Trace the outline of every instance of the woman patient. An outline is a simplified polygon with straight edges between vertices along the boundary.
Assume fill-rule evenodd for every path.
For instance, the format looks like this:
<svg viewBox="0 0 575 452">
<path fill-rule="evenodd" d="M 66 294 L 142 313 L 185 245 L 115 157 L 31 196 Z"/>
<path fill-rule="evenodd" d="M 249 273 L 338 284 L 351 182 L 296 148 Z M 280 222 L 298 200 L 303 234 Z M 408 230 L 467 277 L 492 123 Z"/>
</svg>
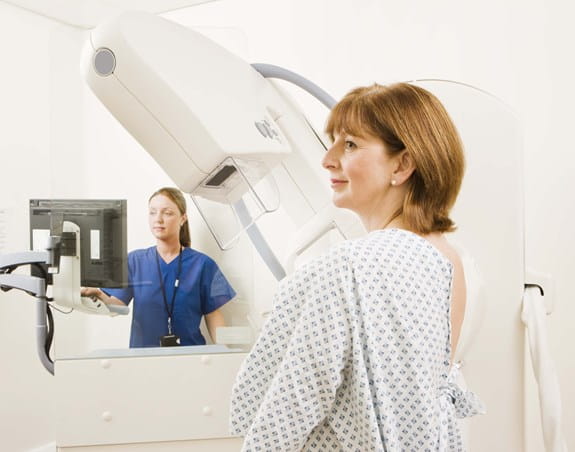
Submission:
<svg viewBox="0 0 575 452">
<path fill-rule="evenodd" d="M 477 414 L 481 409 L 474 395 L 457 387 L 450 372 L 452 355 L 458 340 L 465 309 L 465 281 L 460 257 L 444 236 L 456 228 L 449 215 L 460 188 L 464 172 L 464 157 L 459 135 L 441 102 L 427 90 L 400 82 L 389 86 L 373 85 L 352 90 L 331 111 L 326 130 L 333 143 L 324 156 L 323 165 L 329 175 L 335 205 L 356 212 L 369 232 L 365 237 L 338 244 L 322 256 L 306 264 L 280 283 L 270 318 L 240 370 L 233 389 L 231 417 L 232 433 L 245 435 L 244 450 L 286 451 L 309 450 L 384 451 L 463 451 L 462 441 L 456 418 Z"/>
</svg>

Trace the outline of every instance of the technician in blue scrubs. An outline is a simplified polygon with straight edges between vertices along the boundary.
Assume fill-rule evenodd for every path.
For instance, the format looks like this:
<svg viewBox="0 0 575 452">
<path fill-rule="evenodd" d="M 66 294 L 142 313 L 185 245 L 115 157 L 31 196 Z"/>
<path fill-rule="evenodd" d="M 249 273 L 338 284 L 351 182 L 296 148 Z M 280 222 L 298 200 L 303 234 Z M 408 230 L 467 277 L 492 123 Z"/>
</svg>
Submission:
<svg viewBox="0 0 575 452">
<path fill-rule="evenodd" d="M 190 248 L 190 237 L 185 200 L 181 192 L 174 188 L 161 188 L 149 198 L 149 227 L 156 240 L 155 246 L 130 252 L 128 256 L 129 276 L 129 287 L 120 289 L 82 288 L 82 296 L 94 296 L 105 302 L 126 305 L 134 300 L 130 347 L 158 347 L 162 338 L 176 338 L 179 345 L 202 345 L 206 342 L 199 329 L 201 319 L 204 315 L 209 334 L 215 343 L 216 328 L 226 325 L 220 308 L 235 296 L 235 292 L 213 260 L 206 255 Z"/>
</svg>

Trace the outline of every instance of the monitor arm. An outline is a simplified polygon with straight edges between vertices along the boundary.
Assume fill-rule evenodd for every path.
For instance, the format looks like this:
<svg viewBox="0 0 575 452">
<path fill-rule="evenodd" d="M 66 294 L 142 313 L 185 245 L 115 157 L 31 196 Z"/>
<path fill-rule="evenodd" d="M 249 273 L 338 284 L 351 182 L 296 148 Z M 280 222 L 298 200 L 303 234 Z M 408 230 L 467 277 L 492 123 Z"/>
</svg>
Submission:
<svg viewBox="0 0 575 452">
<path fill-rule="evenodd" d="M 54 363 L 50 358 L 46 349 L 46 341 L 48 329 L 46 318 L 47 307 L 46 286 L 46 278 L 19 274 L 12 274 L 12 271 L 22 265 L 45 264 L 52 266 L 54 263 L 54 253 L 50 251 L 44 252 L 39 252 L 30 251 L 18 253 L 0 255 L 0 289 L 6 291 L 12 289 L 17 289 L 22 290 L 35 297 L 37 301 L 36 308 L 36 313 L 37 349 L 40 360 L 46 369 L 52 374 L 54 373 Z"/>
<path fill-rule="evenodd" d="M 97 300 L 80 296 L 80 272 L 79 227 L 73 223 L 65 221 L 63 225 L 63 232 L 73 232 L 76 237 L 76 251 L 67 255 L 60 255 L 61 247 L 61 237 L 52 235 L 49 240 L 45 251 L 29 251 L 0 255 L 0 290 L 7 291 L 13 289 L 21 290 L 36 298 L 36 327 L 37 349 L 40 360 L 48 372 L 54 375 L 54 364 L 48 353 L 47 341 L 48 333 L 47 317 L 48 307 L 47 286 L 47 273 L 41 277 L 29 275 L 12 273 L 20 266 L 46 264 L 53 275 L 53 299 L 55 303 L 88 313 L 109 315 L 124 314 L 129 313 L 129 308 L 121 306 L 109 306 Z"/>
</svg>

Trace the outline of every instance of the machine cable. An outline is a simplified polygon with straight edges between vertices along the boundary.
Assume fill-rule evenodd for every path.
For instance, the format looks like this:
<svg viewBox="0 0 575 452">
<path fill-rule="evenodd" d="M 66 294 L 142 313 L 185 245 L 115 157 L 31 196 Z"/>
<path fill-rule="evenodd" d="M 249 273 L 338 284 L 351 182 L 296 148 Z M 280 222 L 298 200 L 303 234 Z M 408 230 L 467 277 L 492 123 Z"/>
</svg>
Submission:
<svg viewBox="0 0 575 452">
<path fill-rule="evenodd" d="M 275 78 L 287 81 L 306 91 L 322 103 L 326 107 L 331 110 L 336 103 L 335 99 L 325 91 L 317 85 L 304 77 L 294 72 L 279 66 L 262 63 L 255 63 L 250 65 L 265 78 Z"/>
</svg>

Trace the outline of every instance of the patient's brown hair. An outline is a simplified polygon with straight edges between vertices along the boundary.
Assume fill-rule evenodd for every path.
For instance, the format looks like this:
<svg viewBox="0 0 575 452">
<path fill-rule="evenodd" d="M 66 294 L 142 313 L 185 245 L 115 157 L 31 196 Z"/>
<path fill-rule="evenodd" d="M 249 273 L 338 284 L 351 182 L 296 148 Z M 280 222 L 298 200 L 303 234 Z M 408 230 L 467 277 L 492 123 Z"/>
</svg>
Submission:
<svg viewBox="0 0 575 452">
<path fill-rule="evenodd" d="M 462 181 L 465 168 L 465 162 L 462 144 L 458 133 L 449 115 L 439 100 L 428 91 L 420 87 L 405 83 L 399 83 L 386 86 L 375 84 L 371 86 L 352 89 L 333 109 L 327 122 L 326 131 L 333 141 L 334 135 L 345 133 L 360 137 L 371 135 L 380 139 L 384 142 L 389 153 L 394 154 L 406 150 L 411 155 L 416 169 L 407 181 L 409 185 L 408 192 L 397 215 L 402 214 L 405 225 L 414 232 L 424 234 L 435 232 L 448 232 L 455 229 L 455 224 L 449 217 L 449 213 L 457 197 Z"/>
</svg>

